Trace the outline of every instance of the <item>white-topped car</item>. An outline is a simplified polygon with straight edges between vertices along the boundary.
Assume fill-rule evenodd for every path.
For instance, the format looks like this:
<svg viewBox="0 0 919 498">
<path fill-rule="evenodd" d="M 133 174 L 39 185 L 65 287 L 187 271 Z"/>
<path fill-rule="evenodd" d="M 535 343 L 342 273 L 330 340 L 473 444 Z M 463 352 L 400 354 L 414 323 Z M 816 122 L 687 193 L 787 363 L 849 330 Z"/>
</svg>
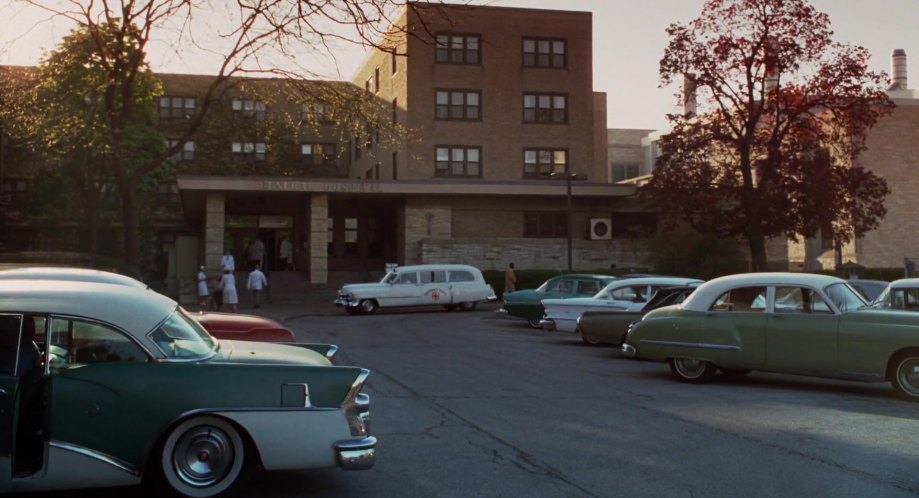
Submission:
<svg viewBox="0 0 919 498">
<path fill-rule="evenodd" d="M 594 296 L 589 298 L 557 299 L 545 299 L 541 301 L 545 309 L 545 315 L 540 323 L 545 330 L 554 331 L 573 332 L 577 331 L 577 319 L 586 311 L 611 310 L 636 311 L 641 310 L 660 288 L 678 286 L 692 286 L 701 284 L 703 280 L 675 277 L 642 277 L 616 280 L 608 285 Z"/>
<path fill-rule="evenodd" d="M 350 313 L 372 313 L 378 308 L 382 308 L 427 305 L 440 305 L 449 310 L 457 308 L 464 310 L 473 310 L 480 302 L 497 300 L 494 289 L 486 282 L 480 270 L 472 266 L 456 264 L 425 264 L 392 268 L 378 283 L 346 284 L 340 290 L 335 304 Z"/>
</svg>

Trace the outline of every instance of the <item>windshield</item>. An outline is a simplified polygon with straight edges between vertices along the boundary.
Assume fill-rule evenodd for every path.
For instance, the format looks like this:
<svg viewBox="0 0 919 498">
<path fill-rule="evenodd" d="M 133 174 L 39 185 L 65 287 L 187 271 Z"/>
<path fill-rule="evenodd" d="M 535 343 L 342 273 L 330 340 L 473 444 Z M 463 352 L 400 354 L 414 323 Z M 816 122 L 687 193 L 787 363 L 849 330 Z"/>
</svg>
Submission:
<svg viewBox="0 0 919 498">
<path fill-rule="evenodd" d="M 864 307 L 866 303 L 859 293 L 844 283 L 829 284 L 825 289 L 827 295 L 841 312 L 849 311 Z"/>
<path fill-rule="evenodd" d="M 179 308 L 153 331 L 149 335 L 161 351 L 170 359 L 183 359 L 202 357 L 214 352 L 217 342 L 199 323 L 187 316 L 183 309 Z"/>
</svg>

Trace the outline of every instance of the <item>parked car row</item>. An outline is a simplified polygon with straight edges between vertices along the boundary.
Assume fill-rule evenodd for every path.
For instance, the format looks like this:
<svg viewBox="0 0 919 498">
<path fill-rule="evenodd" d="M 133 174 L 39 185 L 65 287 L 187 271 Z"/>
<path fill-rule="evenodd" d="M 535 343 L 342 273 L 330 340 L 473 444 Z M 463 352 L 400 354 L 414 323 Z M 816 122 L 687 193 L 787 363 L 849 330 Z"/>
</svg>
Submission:
<svg viewBox="0 0 919 498">
<path fill-rule="evenodd" d="M 273 321 L 241 315 L 189 313 L 172 300 L 127 277 L 90 270 L 44 269 L 32 271 L 0 272 L 0 493 L 130 485 L 152 480 L 166 493 L 184 496 L 210 497 L 232 492 L 257 464 L 269 470 L 318 468 L 336 466 L 348 470 L 369 469 L 375 462 L 376 439 L 370 435 L 370 399 L 362 391 L 370 372 L 364 368 L 332 365 L 335 346 L 292 343 L 293 333 Z M 242 341 L 233 338 L 292 339 L 286 343 Z"/>
</svg>

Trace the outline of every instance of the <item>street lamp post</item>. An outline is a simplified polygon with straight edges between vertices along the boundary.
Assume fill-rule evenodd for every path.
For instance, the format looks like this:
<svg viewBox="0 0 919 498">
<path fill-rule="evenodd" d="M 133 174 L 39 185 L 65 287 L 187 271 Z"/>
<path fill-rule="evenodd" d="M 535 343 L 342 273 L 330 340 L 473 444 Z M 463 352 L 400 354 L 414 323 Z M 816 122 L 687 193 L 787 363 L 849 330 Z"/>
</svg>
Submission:
<svg viewBox="0 0 919 498">
<path fill-rule="evenodd" d="M 577 174 L 567 172 L 561 173 L 552 172 L 549 177 L 557 178 L 563 175 L 566 182 L 566 194 L 567 236 L 567 269 L 569 273 L 573 272 L 573 260 L 572 262 L 573 251 L 572 246 L 573 242 L 573 219 L 572 196 L 572 180 L 577 179 Z"/>
</svg>

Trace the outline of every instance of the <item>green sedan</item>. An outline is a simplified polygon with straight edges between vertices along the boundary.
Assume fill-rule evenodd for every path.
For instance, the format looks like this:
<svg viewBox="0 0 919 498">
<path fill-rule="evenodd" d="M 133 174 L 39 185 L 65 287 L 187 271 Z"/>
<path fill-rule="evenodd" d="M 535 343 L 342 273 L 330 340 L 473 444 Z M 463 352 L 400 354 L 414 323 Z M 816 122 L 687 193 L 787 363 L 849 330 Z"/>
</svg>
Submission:
<svg viewBox="0 0 919 498">
<path fill-rule="evenodd" d="M 741 374 L 755 370 L 866 381 L 889 381 L 902 396 L 919 401 L 919 314 L 903 311 L 869 308 L 858 293 L 843 280 L 831 276 L 788 273 L 756 273 L 722 277 L 703 284 L 681 305 L 661 308 L 650 312 L 630 328 L 621 349 L 625 356 L 669 363 L 672 374 L 684 382 L 702 382 L 711 380 L 719 370 L 729 374 Z"/>
<path fill-rule="evenodd" d="M 508 315 L 525 319 L 532 328 L 541 328 L 540 321 L 543 317 L 545 311 L 541 301 L 545 299 L 562 299 L 593 296 L 617 278 L 605 275 L 568 274 L 551 278 L 535 289 L 531 289 L 505 293 L 503 297 L 503 307 L 498 311 Z"/>
<path fill-rule="evenodd" d="M 368 469 L 374 464 L 376 439 L 369 434 L 369 397 L 361 391 L 370 372 L 358 367 L 333 366 L 327 358 L 303 345 L 217 340 L 170 298 L 144 289 L 93 282 L 42 280 L 1 280 L 0 285 L 0 493 L 133 485 L 146 481 L 161 488 L 161 494 L 206 498 L 231 493 L 257 465 L 269 471 L 337 467 L 348 470 Z"/>
</svg>

